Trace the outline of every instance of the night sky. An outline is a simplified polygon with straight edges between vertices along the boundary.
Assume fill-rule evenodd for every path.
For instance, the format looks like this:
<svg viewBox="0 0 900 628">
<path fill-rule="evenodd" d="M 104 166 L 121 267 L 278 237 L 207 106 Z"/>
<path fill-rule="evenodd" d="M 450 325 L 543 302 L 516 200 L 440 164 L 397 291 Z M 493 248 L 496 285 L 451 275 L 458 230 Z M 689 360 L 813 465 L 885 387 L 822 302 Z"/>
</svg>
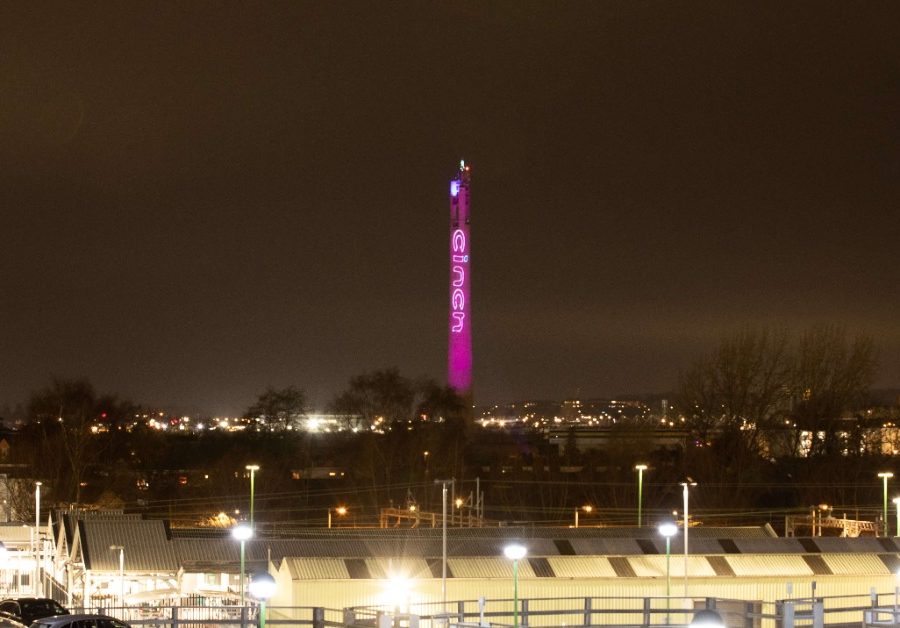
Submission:
<svg viewBox="0 0 900 628">
<path fill-rule="evenodd" d="M 7 2 L 0 13 L 0 402 L 21 402 L 53 376 L 88 376 L 99 389 L 170 408 L 232 414 L 242 412 L 267 385 L 304 387 L 317 407 L 324 407 L 353 374 L 393 365 L 409 376 L 446 377 L 448 183 L 462 157 L 472 165 L 473 312 L 476 402 L 670 391 L 682 369 L 723 335 L 747 325 L 803 330 L 816 323 L 837 323 L 875 338 L 881 356 L 876 386 L 900 386 L 900 4 L 893 2 L 483 2 L 322 2 Z"/>
</svg>

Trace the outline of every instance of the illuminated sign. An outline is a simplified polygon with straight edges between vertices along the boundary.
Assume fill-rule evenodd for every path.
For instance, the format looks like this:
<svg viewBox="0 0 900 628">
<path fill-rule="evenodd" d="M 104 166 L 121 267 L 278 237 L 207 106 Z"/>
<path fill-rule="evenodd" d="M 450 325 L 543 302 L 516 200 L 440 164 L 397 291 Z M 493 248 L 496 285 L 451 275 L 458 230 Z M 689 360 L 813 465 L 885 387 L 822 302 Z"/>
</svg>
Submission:
<svg viewBox="0 0 900 628">
<path fill-rule="evenodd" d="M 466 270 L 469 258 L 466 252 L 466 240 L 465 233 L 460 229 L 456 229 L 451 236 L 452 263 L 451 272 L 451 283 L 452 287 L 451 298 L 452 319 L 451 332 L 456 333 L 462 332 L 465 326 L 466 308 L 466 280 L 467 274 Z"/>
<path fill-rule="evenodd" d="M 470 168 L 461 162 L 459 174 L 450 183 L 450 226 L 449 275 L 448 366 L 448 385 L 465 397 L 470 397 L 472 390 L 472 355 L 471 286 L 469 190 Z"/>
</svg>

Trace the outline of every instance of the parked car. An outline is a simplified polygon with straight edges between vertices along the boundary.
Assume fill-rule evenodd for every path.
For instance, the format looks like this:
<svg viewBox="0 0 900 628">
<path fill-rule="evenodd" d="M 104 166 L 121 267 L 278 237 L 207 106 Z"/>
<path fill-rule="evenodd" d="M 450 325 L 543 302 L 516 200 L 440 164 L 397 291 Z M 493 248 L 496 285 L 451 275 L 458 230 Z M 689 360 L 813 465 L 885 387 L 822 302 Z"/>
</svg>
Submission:
<svg viewBox="0 0 900 628">
<path fill-rule="evenodd" d="M 24 598 L 7 599 L 0 602 L 0 611 L 8 614 L 27 626 L 31 624 L 36 620 L 46 617 L 69 614 L 67 610 L 53 599 L 45 598 Z"/>
<path fill-rule="evenodd" d="M 0 611 L 0 628 L 29 628 L 24 624 L 15 616 L 5 612 Z"/>
<path fill-rule="evenodd" d="M 122 621 L 106 615 L 96 614 L 68 614 L 52 617 L 48 617 L 40 619 L 32 623 L 30 628 L 131 628 L 130 625 Z"/>
</svg>

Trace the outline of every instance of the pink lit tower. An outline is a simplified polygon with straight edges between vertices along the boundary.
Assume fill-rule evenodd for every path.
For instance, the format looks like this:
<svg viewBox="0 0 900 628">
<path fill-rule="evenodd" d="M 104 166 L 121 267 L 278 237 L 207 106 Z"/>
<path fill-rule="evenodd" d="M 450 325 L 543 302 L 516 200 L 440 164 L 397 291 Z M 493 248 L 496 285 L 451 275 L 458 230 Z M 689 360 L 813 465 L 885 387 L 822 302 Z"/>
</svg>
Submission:
<svg viewBox="0 0 900 628">
<path fill-rule="evenodd" d="M 472 390 L 472 363 L 471 300 L 470 295 L 471 275 L 470 208 L 470 167 L 461 160 L 458 174 L 450 181 L 450 264 L 448 354 L 448 385 L 456 391 L 466 402 L 467 407 L 471 407 L 473 395 Z"/>
</svg>

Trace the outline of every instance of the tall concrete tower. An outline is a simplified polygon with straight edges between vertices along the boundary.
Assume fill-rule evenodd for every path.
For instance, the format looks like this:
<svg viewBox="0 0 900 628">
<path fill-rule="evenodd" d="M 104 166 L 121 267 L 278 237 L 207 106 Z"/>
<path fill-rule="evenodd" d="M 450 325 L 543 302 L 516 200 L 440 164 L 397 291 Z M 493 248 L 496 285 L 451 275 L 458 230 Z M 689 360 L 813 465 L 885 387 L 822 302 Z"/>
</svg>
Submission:
<svg viewBox="0 0 900 628">
<path fill-rule="evenodd" d="M 471 278 L 470 205 L 470 167 L 461 160 L 458 174 L 450 181 L 450 255 L 448 357 L 448 385 L 452 388 L 470 405 L 472 401 L 472 363 Z"/>
</svg>

